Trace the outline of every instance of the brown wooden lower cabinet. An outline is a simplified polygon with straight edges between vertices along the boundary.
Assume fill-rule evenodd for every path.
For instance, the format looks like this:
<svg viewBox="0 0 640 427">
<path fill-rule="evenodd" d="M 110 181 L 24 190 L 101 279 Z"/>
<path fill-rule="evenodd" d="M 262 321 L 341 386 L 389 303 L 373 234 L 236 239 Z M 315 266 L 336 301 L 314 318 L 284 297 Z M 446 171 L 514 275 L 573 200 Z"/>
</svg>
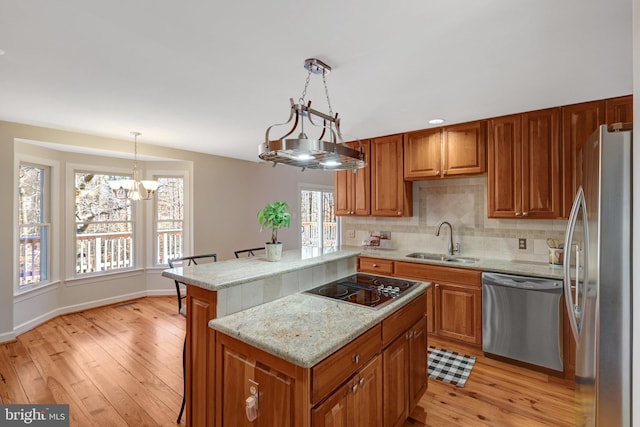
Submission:
<svg viewBox="0 0 640 427">
<path fill-rule="evenodd" d="M 425 330 L 425 318 L 422 317 L 407 331 L 399 337 L 383 351 L 384 377 L 384 408 L 384 427 L 391 427 L 403 426 L 412 409 L 417 403 L 427 387 L 425 375 L 427 371 L 427 342 Z"/>
<path fill-rule="evenodd" d="M 186 385 L 185 390 L 186 404 L 185 413 L 187 426 L 214 426 L 215 389 L 213 385 L 215 380 L 215 366 L 213 362 L 215 353 L 215 332 L 208 327 L 208 321 L 217 317 L 217 292 L 211 291 L 195 286 L 187 285 L 187 296 L 186 300 L 187 314 L 186 337 Z"/>
<path fill-rule="evenodd" d="M 426 301 L 427 321 L 427 329 L 429 333 L 473 345 L 482 346 L 482 301 L 481 270 L 475 270 L 400 261 L 395 261 L 393 266 L 394 276 L 410 279 L 432 282 L 432 287 L 428 289 Z"/>
<path fill-rule="evenodd" d="M 384 415 L 384 427 L 391 427 L 402 426 L 408 415 L 408 407 L 409 403 L 408 388 L 406 383 L 409 373 L 409 345 L 407 337 L 404 335 L 395 340 L 383 353 L 385 382 L 384 395 L 385 408 Z"/>
<path fill-rule="evenodd" d="M 482 323 L 481 302 L 481 288 L 472 285 L 437 282 L 434 286 L 435 296 L 434 300 L 435 324 L 435 333 L 439 336 L 481 346 Z"/>
<path fill-rule="evenodd" d="M 428 343 L 426 331 L 426 324 L 425 319 L 421 319 L 413 325 L 409 332 L 410 335 L 409 340 L 410 347 L 409 354 L 410 361 L 409 372 L 409 408 L 414 408 L 426 390 L 428 385 L 424 374 L 428 370 L 427 361 L 427 347 Z"/>
<path fill-rule="evenodd" d="M 302 368 L 220 332 L 216 332 L 216 412 L 216 427 L 255 427 L 277 426 L 314 427 L 332 426 L 357 427 L 383 427 L 402 426 L 427 386 L 425 318 L 425 295 L 421 294 L 360 336 L 311 368 Z M 246 406 L 253 396 L 258 396 L 257 418 L 251 421 Z"/>
<path fill-rule="evenodd" d="M 366 366 L 352 377 L 341 387 L 333 393 L 322 403 L 312 410 L 312 426 L 317 427 L 352 426 L 357 427 L 382 426 L 383 402 L 382 398 L 383 382 L 382 366 L 380 356 L 376 355 Z"/>
<path fill-rule="evenodd" d="M 267 420 L 278 420 L 278 425 L 282 427 L 292 427 L 296 425 L 293 415 L 294 402 L 293 400 L 295 379 L 270 367 L 259 364 L 243 355 L 228 349 L 224 353 L 224 379 L 226 396 L 222 412 L 224 416 L 224 425 L 235 426 L 264 426 L 273 425 L 265 422 Z M 247 397 L 252 395 L 251 387 L 256 387 L 255 394 L 260 399 L 256 402 L 260 410 L 260 416 L 256 419 L 256 423 L 249 421 L 246 414 Z"/>
<path fill-rule="evenodd" d="M 386 275 L 393 275 L 394 271 L 393 269 L 394 261 L 376 258 L 362 257 L 358 257 L 358 270 L 362 272 L 367 273 Z"/>
</svg>

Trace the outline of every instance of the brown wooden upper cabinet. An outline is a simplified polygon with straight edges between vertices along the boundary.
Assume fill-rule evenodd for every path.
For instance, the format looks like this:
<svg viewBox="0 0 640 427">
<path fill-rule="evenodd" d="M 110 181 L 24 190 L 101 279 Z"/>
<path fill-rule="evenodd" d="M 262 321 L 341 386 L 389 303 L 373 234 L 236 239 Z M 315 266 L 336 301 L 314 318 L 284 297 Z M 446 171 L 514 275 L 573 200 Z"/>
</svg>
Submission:
<svg viewBox="0 0 640 427">
<path fill-rule="evenodd" d="M 563 187 L 563 217 L 568 218 L 577 188 L 578 177 L 577 172 L 580 169 L 576 163 L 577 159 L 576 154 L 590 136 L 605 120 L 605 102 L 604 100 L 589 102 L 570 105 L 562 107 L 563 125 L 563 139 L 564 159 L 563 164 L 565 181 Z"/>
<path fill-rule="evenodd" d="M 405 136 L 404 149 L 404 179 L 409 180 L 417 180 L 484 173 L 486 169 L 486 121 L 477 121 L 447 127 L 427 129 L 408 133 Z"/>
<path fill-rule="evenodd" d="M 560 164 L 562 157 L 560 133 L 561 108 L 553 108 L 496 118 L 489 121 L 488 142 L 488 218 L 530 218 L 534 219 L 557 218 L 561 216 L 563 181 L 560 174 Z"/>
<path fill-rule="evenodd" d="M 337 171 L 335 174 L 335 195 L 336 199 L 335 210 L 336 215 L 368 216 L 371 212 L 370 197 L 370 179 L 371 173 L 370 160 L 370 142 L 367 140 L 361 142 L 366 157 L 367 167 L 359 169 L 354 173 L 353 171 Z M 359 149 L 359 142 L 350 142 L 346 144 L 355 149 Z"/>
<path fill-rule="evenodd" d="M 633 99 L 632 95 L 570 105 L 562 106 L 562 119 L 563 167 L 564 182 L 563 187 L 563 197 L 562 218 L 568 218 L 580 178 L 579 174 L 581 167 L 577 153 L 590 136 L 600 125 L 624 122 L 632 123 L 633 119 Z"/>
<path fill-rule="evenodd" d="M 607 99 L 605 100 L 606 114 L 606 124 L 608 125 L 621 122 L 628 123 L 633 122 L 633 96 L 631 95 Z"/>
<path fill-rule="evenodd" d="M 403 134 L 397 134 L 371 140 L 371 154 L 370 158 L 371 176 L 371 216 L 399 217 L 412 217 L 412 183 L 404 181 L 403 170 Z"/>
</svg>

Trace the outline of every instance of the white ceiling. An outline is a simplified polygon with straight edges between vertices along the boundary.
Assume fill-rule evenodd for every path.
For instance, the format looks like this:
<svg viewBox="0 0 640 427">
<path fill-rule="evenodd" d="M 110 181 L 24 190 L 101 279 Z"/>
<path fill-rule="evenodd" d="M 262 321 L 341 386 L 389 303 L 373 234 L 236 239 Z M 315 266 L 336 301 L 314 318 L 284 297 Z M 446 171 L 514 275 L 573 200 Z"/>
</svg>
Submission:
<svg viewBox="0 0 640 427">
<path fill-rule="evenodd" d="M 345 138 L 363 138 L 428 127 L 427 120 L 439 116 L 452 123 L 632 93 L 632 0 L 324 0 L 214 1 L 138 0 L 0 1 L 0 77 L 0 119 L 128 140 L 131 129 L 141 132 L 140 142 L 257 161 L 257 145 L 263 140 L 266 127 L 288 119 L 290 98 L 299 99 L 306 76 L 303 59 L 314 56 L 334 67 L 327 79 L 333 109 L 340 114 Z M 321 77 L 312 75 L 308 99 L 318 110 L 327 111 Z"/>
</svg>

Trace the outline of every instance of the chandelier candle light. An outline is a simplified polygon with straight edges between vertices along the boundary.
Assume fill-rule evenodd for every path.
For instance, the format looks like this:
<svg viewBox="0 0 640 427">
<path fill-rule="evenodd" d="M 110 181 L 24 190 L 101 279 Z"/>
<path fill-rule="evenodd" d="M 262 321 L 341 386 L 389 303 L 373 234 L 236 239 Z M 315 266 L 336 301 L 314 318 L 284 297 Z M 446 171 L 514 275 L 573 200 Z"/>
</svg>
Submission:
<svg viewBox="0 0 640 427">
<path fill-rule="evenodd" d="M 290 98 L 290 115 L 287 122 L 270 126 L 265 132 L 265 142 L 259 145 L 259 157 L 263 160 L 273 162 L 274 166 L 279 163 L 295 166 L 305 169 L 336 170 L 355 170 L 366 166 L 366 160 L 360 140 L 358 149 L 351 148 L 344 143 L 340 129 L 340 120 L 337 113 L 334 115 L 331 107 L 326 79 L 326 75 L 331 71 L 331 67 L 319 60 L 314 58 L 306 59 L 304 66 L 308 73 L 303 92 L 297 104 Z M 328 115 L 311 108 L 311 101 L 305 102 L 305 98 L 311 74 L 322 75 L 329 112 Z M 270 139 L 270 133 L 273 128 L 286 125 L 293 122 L 292 126 L 286 134 L 275 140 Z M 305 131 L 305 120 L 321 134 L 317 139 L 309 138 Z M 284 139 L 295 132 L 299 132 L 297 138 Z M 327 133 L 329 140 L 322 140 Z"/>
<path fill-rule="evenodd" d="M 139 180 L 137 165 L 137 138 L 141 133 L 133 131 L 131 133 L 134 137 L 134 159 L 132 175 L 132 179 L 126 179 L 112 180 L 108 181 L 109 186 L 113 191 L 116 197 L 120 199 L 141 200 L 148 200 L 152 199 L 153 195 L 160 185 L 159 181 L 151 180 Z"/>
</svg>

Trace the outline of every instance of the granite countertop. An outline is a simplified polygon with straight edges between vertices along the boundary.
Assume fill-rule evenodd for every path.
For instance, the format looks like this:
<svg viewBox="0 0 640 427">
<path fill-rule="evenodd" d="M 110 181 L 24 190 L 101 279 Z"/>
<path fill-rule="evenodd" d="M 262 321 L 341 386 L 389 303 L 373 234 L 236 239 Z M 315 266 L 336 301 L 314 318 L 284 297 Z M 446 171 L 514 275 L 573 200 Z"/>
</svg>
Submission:
<svg viewBox="0 0 640 427">
<path fill-rule="evenodd" d="M 163 276 L 184 282 L 210 290 L 216 290 L 230 287 L 286 273 L 292 271 L 346 258 L 357 256 L 360 251 L 357 247 L 347 249 L 337 249 L 324 252 L 304 250 L 293 250 L 283 251 L 281 262 L 268 262 L 265 256 L 259 256 L 247 258 L 234 259 L 211 263 L 167 269 L 162 272 Z"/>
<path fill-rule="evenodd" d="M 400 250 L 372 248 L 352 247 L 355 250 L 359 248 L 360 256 L 362 256 L 424 264 L 439 265 L 448 267 L 459 268 L 472 269 L 484 271 L 549 278 L 563 279 L 563 266 L 544 263 L 510 260 L 483 258 L 479 257 L 477 262 L 471 263 L 453 262 L 430 260 L 425 260 L 407 257 L 408 254 L 420 251 Z"/>
<path fill-rule="evenodd" d="M 404 296 L 377 310 L 306 293 L 297 293 L 222 318 L 214 319 L 209 322 L 210 327 L 304 368 L 310 368 L 345 345 L 424 292 L 432 284 L 428 283 L 421 283 Z"/>
<path fill-rule="evenodd" d="M 477 270 L 548 278 L 563 279 L 563 267 L 544 263 L 499 259 L 481 258 L 475 263 L 455 263 L 443 261 L 417 259 L 406 257 L 412 250 L 401 250 L 370 248 L 365 248 L 358 246 L 344 246 L 325 253 L 315 252 L 307 252 L 301 249 L 284 251 L 280 262 L 268 262 L 264 256 L 228 260 L 218 262 L 164 270 L 161 275 L 210 290 L 218 290 L 282 274 L 300 269 L 307 268 L 333 261 L 358 256 L 366 256 L 391 260 Z"/>
</svg>

